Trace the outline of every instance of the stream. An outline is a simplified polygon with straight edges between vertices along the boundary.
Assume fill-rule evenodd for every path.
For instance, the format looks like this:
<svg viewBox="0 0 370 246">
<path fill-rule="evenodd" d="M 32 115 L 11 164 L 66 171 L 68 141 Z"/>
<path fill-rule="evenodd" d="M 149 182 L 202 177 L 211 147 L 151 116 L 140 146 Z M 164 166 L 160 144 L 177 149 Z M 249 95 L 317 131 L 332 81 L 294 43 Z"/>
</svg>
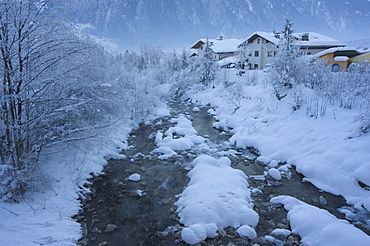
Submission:
<svg viewBox="0 0 370 246">
<path fill-rule="evenodd" d="M 84 208 L 75 219 L 82 224 L 83 232 L 83 237 L 78 244 L 83 245 L 99 246 L 110 245 L 126 245 L 130 246 L 143 245 L 188 245 L 181 240 L 181 233 L 182 226 L 179 221 L 174 204 L 177 200 L 176 196 L 182 193 L 189 181 L 187 174 L 189 170 L 184 166 L 201 154 L 214 155 L 221 151 L 231 154 L 227 156 L 232 162 L 232 167 L 243 171 L 248 177 L 254 203 L 254 209 L 260 216 L 256 230 L 258 237 L 252 240 L 243 237 L 239 237 L 234 228 L 227 228 L 218 231 L 217 237 L 203 241 L 198 245 L 303 245 L 298 235 L 291 235 L 286 239 L 276 238 L 276 242 L 266 241 L 265 236 L 269 235 L 275 228 L 290 229 L 287 213 L 282 207 L 270 208 L 270 198 L 280 195 L 289 195 L 320 208 L 326 209 L 340 219 L 346 219 L 337 209 L 348 205 L 342 197 L 329 194 L 318 189 L 308 182 L 302 182 L 303 176 L 296 172 L 294 168 L 290 168 L 283 177 L 281 181 L 277 181 L 264 174 L 268 167 L 256 161 L 258 154 L 258 150 L 252 149 L 237 149 L 229 144 L 228 140 L 230 136 L 212 127 L 216 121 L 207 111 L 210 107 L 200 107 L 200 112 L 193 112 L 194 105 L 170 102 L 171 116 L 157 120 L 150 125 L 142 125 L 131 133 L 128 143 L 130 147 L 122 152 L 127 158 L 119 160 L 111 159 L 104 169 L 103 174 L 92 179 L 91 193 L 82 203 Z M 165 130 L 174 125 L 169 121 L 180 114 L 185 114 L 192 122 L 194 128 L 198 131 L 198 135 L 207 138 L 206 142 L 210 147 L 207 153 L 195 147 L 188 151 L 178 152 L 179 156 L 165 160 L 159 160 L 156 154 L 150 154 L 156 147 L 154 141 L 155 133 L 160 130 Z M 126 179 L 131 175 L 136 173 L 141 174 L 141 179 L 135 182 Z M 287 163 L 278 163 L 281 167 Z"/>
</svg>

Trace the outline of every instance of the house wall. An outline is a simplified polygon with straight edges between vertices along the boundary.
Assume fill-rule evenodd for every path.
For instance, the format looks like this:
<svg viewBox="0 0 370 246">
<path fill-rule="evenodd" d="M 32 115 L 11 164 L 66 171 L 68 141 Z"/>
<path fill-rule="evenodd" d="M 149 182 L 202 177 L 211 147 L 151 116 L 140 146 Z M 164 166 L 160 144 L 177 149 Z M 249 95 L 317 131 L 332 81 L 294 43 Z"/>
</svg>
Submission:
<svg viewBox="0 0 370 246">
<path fill-rule="evenodd" d="M 236 53 L 235 52 L 231 52 L 229 53 L 215 53 L 215 61 L 219 61 L 226 58 L 231 57 L 236 55 Z"/>
<path fill-rule="evenodd" d="M 247 49 L 247 53 L 249 52 L 251 53 L 247 56 L 248 60 L 248 65 L 249 65 L 251 69 L 263 69 L 265 68 L 267 64 L 271 64 L 274 56 L 277 49 L 275 45 L 267 40 L 261 37 L 257 37 L 259 38 L 254 39 L 252 43 L 248 43 L 245 47 L 246 51 Z M 308 55 L 313 55 L 318 53 L 326 49 L 327 48 L 303 48 L 302 50 L 301 48 L 301 53 Z M 258 51 L 258 56 L 256 56 L 256 51 Z"/>
<path fill-rule="evenodd" d="M 236 54 L 236 52 L 217 53 L 213 52 L 213 59 L 216 61 L 218 61 L 229 57 L 237 55 Z M 198 56 L 204 56 L 206 47 L 205 43 L 204 45 L 201 46 L 198 50 Z M 211 48 L 212 50 L 212 47 Z"/>
<path fill-rule="evenodd" d="M 318 53 L 327 49 L 328 48 L 303 48 L 301 49 L 301 53 L 302 53 L 306 55 L 313 55 Z"/>
<path fill-rule="evenodd" d="M 319 59 L 320 59 L 324 62 L 329 66 L 330 66 L 331 71 L 334 72 L 344 71 L 349 65 L 349 61 L 334 61 L 334 53 L 330 53 L 319 57 Z"/>
<path fill-rule="evenodd" d="M 263 69 L 265 68 L 267 64 L 271 63 L 274 55 L 274 51 L 276 51 L 276 46 L 272 43 L 261 37 L 257 37 L 259 38 L 254 39 L 252 43 L 248 43 L 245 47 L 246 51 L 247 49 L 247 53 L 249 52 L 251 53 L 247 56 L 248 62 L 248 63 L 251 69 Z M 258 56 L 256 56 L 256 52 L 258 52 Z M 271 55 L 270 57 L 268 56 Z"/>
</svg>

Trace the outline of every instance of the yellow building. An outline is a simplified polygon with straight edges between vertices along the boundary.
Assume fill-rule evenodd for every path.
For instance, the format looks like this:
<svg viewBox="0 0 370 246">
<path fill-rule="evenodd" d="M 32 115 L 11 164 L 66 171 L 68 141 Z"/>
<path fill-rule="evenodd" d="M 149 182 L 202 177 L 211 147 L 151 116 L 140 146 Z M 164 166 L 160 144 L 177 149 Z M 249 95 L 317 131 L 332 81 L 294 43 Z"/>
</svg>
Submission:
<svg viewBox="0 0 370 246">
<path fill-rule="evenodd" d="M 314 60 L 320 59 L 321 60 L 331 67 L 331 71 L 335 72 L 344 71 L 353 63 L 370 64 L 370 51 L 346 47 L 339 47 L 337 48 L 331 48 L 318 53 L 314 56 Z"/>
</svg>

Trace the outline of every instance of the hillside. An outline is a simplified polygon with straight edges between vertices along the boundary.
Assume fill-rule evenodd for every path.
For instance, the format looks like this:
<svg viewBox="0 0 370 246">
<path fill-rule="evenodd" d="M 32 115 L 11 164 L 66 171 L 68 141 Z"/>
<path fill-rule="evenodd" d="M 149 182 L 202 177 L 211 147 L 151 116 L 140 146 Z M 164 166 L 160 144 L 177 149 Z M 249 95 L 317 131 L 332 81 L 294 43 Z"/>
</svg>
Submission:
<svg viewBox="0 0 370 246">
<path fill-rule="evenodd" d="M 74 2 L 72 9 L 68 14 L 75 23 L 91 24 L 92 28 L 86 30 L 96 35 L 114 39 L 128 47 L 136 47 L 144 43 L 165 47 L 187 47 L 199 38 L 207 36 L 211 38 L 215 37 L 221 33 L 226 37 L 244 38 L 257 30 L 272 31 L 275 25 L 277 30 L 281 27 L 285 17 L 291 18 L 294 23 L 297 32 L 312 31 L 319 32 L 340 40 L 345 41 L 369 38 L 370 29 L 368 25 L 370 18 L 370 1 L 366 0 L 347 1 L 343 0 L 304 0 L 300 1 L 284 0 L 232 0 L 228 1 L 216 0 L 185 1 L 175 0 L 160 0 L 156 1 L 142 0 L 130 0 L 88 1 Z"/>
</svg>

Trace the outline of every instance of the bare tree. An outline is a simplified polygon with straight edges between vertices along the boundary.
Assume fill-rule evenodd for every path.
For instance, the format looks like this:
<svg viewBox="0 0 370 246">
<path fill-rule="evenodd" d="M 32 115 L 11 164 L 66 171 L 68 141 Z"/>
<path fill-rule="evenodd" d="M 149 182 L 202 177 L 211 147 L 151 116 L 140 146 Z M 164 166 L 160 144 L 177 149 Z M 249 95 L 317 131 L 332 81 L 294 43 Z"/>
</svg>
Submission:
<svg viewBox="0 0 370 246">
<path fill-rule="evenodd" d="M 41 149 L 46 145 L 61 138 L 69 132 L 77 131 L 70 124 L 66 124 L 66 110 L 73 105 L 84 105 L 88 100 L 66 95 L 72 92 L 75 85 L 66 79 L 85 64 L 80 56 L 88 50 L 88 45 L 82 42 L 75 31 L 66 23 L 50 17 L 45 1 L 21 0 L 1 0 L 0 5 L 0 72 L 1 80 L 0 137 L 1 141 L 0 150 L 2 169 L 6 169 L 7 174 L 0 178 L 1 183 L 6 185 L 14 193 L 8 192 L 8 196 L 12 197 L 17 193 L 21 193 L 29 186 L 27 182 L 35 168 Z"/>
</svg>

